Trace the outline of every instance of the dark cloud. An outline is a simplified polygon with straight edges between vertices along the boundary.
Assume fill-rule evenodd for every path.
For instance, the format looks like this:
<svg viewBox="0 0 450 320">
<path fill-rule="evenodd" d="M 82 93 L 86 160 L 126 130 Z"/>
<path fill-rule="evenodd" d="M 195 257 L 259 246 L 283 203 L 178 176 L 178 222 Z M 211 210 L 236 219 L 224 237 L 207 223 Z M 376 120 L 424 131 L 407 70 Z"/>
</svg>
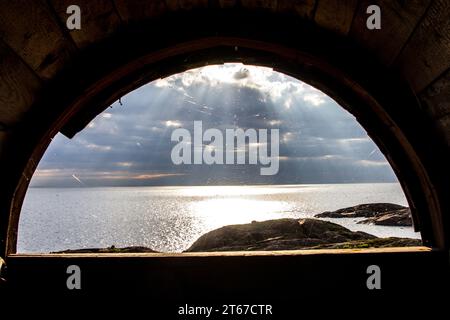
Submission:
<svg viewBox="0 0 450 320">
<path fill-rule="evenodd" d="M 288 76 L 274 72 L 269 69 L 238 65 L 208 67 L 190 71 L 148 84 L 122 98 L 122 105 L 115 103 L 91 122 L 87 128 L 70 140 L 61 135 L 57 135 L 44 156 L 32 181 L 33 186 L 76 186 L 81 184 L 73 175 L 89 186 L 112 185 L 223 184 L 282 183 L 320 183 L 394 181 L 395 177 L 384 157 L 354 117 L 321 92 Z M 170 154 L 175 143 L 170 140 L 173 129 L 182 127 L 192 131 L 194 121 L 202 121 L 204 129 L 217 128 L 223 131 L 228 128 L 280 129 L 280 169 L 276 176 L 259 176 L 259 166 L 245 165 L 174 165 L 171 161 Z"/>
</svg>

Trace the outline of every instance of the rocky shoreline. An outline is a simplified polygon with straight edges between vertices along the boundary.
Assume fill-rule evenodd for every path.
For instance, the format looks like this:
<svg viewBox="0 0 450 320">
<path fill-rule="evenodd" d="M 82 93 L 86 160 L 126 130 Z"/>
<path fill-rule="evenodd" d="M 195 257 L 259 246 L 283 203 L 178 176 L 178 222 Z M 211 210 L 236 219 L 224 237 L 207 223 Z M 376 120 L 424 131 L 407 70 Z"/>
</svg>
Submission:
<svg viewBox="0 0 450 320">
<path fill-rule="evenodd" d="M 358 224 L 370 224 L 386 226 L 412 226 L 412 221 L 410 209 L 406 207 L 394 204 L 386 203 L 373 203 L 371 204 L 363 204 L 351 207 L 349 207 L 329 212 L 329 211 L 317 214 L 313 217 L 320 218 L 366 218 L 363 220 L 358 222 Z"/>
<path fill-rule="evenodd" d="M 313 218 L 297 219 L 279 219 L 236 225 L 228 225 L 209 232 L 199 237 L 185 252 L 239 251 L 319 249 L 346 249 L 392 247 L 415 246 L 421 246 L 423 241 L 416 239 L 391 237 L 387 238 L 379 238 L 373 235 L 359 231 L 352 231 L 338 224 L 320 219 L 321 218 L 363 218 L 359 223 L 389 226 L 411 226 L 412 222 L 409 208 L 398 205 L 386 203 L 373 203 L 371 204 L 363 204 L 334 211 L 317 214 Z M 113 246 L 107 248 L 96 248 L 69 250 L 61 251 L 56 253 L 127 253 L 132 252 L 143 253 L 147 252 L 156 253 L 153 249 L 145 247 L 135 247 L 117 248 Z"/>
<path fill-rule="evenodd" d="M 74 249 L 70 249 L 62 251 L 52 252 L 53 253 L 65 253 L 69 254 L 88 253 L 158 253 L 158 251 L 156 251 L 150 248 L 141 246 L 133 246 L 120 248 L 116 248 L 113 244 L 113 246 L 105 248 L 92 248 Z"/>
<path fill-rule="evenodd" d="M 207 233 L 203 235 L 196 241 L 185 252 L 239 251 L 295 250 L 306 249 L 349 249 L 379 247 L 418 246 L 422 245 L 421 240 L 415 239 L 391 237 L 387 238 L 379 238 L 373 235 L 359 231 L 352 231 L 340 225 L 330 222 L 317 219 L 278 219 L 246 224 L 226 226 Z"/>
</svg>

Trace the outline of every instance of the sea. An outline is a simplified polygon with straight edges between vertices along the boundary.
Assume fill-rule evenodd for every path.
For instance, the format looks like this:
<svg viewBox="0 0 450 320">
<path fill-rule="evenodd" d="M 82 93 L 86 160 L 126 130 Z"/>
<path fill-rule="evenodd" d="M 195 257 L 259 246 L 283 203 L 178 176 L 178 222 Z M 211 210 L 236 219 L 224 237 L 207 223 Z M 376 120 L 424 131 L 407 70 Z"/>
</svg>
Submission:
<svg viewBox="0 0 450 320">
<path fill-rule="evenodd" d="M 77 188 L 28 188 L 22 209 L 19 224 L 17 253 L 44 253 L 64 250 L 85 248 L 143 246 L 162 252 L 181 252 L 186 249 L 202 234 L 226 225 L 247 223 L 272 219 L 313 217 L 315 214 L 364 203 L 385 202 L 407 206 L 407 201 L 399 183 L 360 183 L 354 184 L 259 185 L 255 186 L 174 186 Z M 354 231 L 359 230 L 381 237 L 395 236 L 399 237 L 420 238 L 420 234 L 413 231 L 412 227 L 394 227 L 357 224 L 360 219 L 325 219 L 342 225 Z"/>
</svg>

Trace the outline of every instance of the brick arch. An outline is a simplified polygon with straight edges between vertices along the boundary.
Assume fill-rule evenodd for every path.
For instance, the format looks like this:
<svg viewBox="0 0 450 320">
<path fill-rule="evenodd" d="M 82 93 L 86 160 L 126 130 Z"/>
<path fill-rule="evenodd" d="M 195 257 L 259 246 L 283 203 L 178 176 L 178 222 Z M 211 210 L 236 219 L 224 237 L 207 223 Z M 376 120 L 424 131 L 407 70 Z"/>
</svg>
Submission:
<svg viewBox="0 0 450 320">
<path fill-rule="evenodd" d="M 409 199 L 415 223 L 427 245 L 448 249 L 450 242 L 448 216 L 450 212 L 448 158 L 448 125 L 449 65 L 450 58 L 449 45 L 438 36 L 450 27 L 445 19 L 450 10 L 445 1 L 425 1 L 402 8 L 400 4 L 382 5 L 385 29 L 372 33 L 365 29 L 365 1 L 350 1 L 344 5 L 337 1 L 151 1 L 117 1 L 86 2 L 82 30 L 69 32 L 64 26 L 66 1 L 57 1 L 25 3 L 17 0 L 0 8 L 0 76 L 2 83 L 0 94 L 2 109 L 0 116 L 0 155 L 3 192 L 0 196 L 0 255 L 14 252 L 21 204 L 30 179 L 39 160 L 52 138 L 59 131 L 71 137 L 93 117 L 122 95 L 151 80 L 205 64 L 238 61 L 250 64 L 265 65 L 298 78 L 321 89 L 354 114 L 387 157 L 399 178 Z"/>
</svg>

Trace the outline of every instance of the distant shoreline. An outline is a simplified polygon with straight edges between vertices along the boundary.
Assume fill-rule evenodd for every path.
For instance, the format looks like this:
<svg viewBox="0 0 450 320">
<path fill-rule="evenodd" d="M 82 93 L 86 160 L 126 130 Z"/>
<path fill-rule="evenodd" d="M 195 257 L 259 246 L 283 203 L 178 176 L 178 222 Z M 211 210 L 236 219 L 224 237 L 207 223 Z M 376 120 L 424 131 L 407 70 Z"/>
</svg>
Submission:
<svg viewBox="0 0 450 320">
<path fill-rule="evenodd" d="M 75 186 L 34 186 L 30 185 L 29 188 L 38 189 L 75 189 L 98 188 L 131 188 L 138 187 L 136 188 L 144 187 L 142 188 L 149 187 L 250 187 L 269 186 L 273 187 L 278 186 L 297 186 L 320 185 L 345 185 L 368 184 L 399 184 L 399 182 L 378 182 L 340 182 L 336 183 L 332 182 L 322 183 L 302 183 L 296 184 L 292 183 L 286 184 L 269 184 L 265 183 L 257 184 L 216 184 L 206 185 L 202 184 L 194 185 L 155 185 L 115 185 L 93 186 L 81 186 L 83 185 Z"/>
</svg>

